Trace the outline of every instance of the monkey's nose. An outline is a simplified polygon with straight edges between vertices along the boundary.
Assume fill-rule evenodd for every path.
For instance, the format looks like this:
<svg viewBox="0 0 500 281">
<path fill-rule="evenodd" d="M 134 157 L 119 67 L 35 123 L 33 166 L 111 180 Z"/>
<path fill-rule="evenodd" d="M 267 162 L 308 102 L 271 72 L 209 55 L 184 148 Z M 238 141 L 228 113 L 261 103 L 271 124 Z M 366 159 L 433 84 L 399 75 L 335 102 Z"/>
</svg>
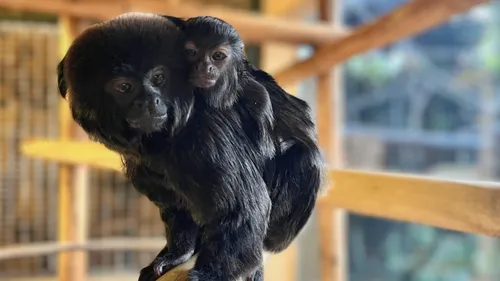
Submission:
<svg viewBox="0 0 500 281">
<path fill-rule="evenodd" d="M 214 67 L 210 65 L 209 67 L 208 65 L 207 71 L 208 73 L 212 73 L 214 69 Z"/>
<path fill-rule="evenodd" d="M 154 101 L 155 105 L 159 105 L 161 101 L 160 98 L 155 98 Z"/>
</svg>

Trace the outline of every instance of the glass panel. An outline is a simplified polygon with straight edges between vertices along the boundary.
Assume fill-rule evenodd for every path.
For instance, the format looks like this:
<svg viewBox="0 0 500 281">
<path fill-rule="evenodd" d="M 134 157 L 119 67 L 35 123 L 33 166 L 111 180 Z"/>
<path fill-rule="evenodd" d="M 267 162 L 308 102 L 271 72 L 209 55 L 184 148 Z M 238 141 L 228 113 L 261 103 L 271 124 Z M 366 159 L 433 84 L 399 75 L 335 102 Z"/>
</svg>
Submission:
<svg viewBox="0 0 500 281">
<path fill-rule="evenodd" d="M 422 34 L 352 58 L 344 63 L 345 123 L 344 139 L 346 152 L 345 166 L 355 169 L 390 172 L 400 172 L 452 179 L 479 180 L 498 180 L 500 176 L 498 133 L 500 90 L 500 4 L 494 3 L 478 7 Z M 500 280 L 500 270 L 497 265 L 500 260 L 500 240 L 483 236 L 460 233 L 416 224 L 405 223 L 349 214 L 349 281 L 471 281 L 475 280 L 492 281 Z M 408 1 L 394 0 L 343 0 L 344 24 L 352 28 L 369 22 Z M 319 253 L 317 234 L 319 227 L 313 219 L 300 239 L 301 251 L 307 256 L 301 256 L 301 280 L 319 280 L 319 260 L 314 259 Z M 302 83 L 300 95 L 315 109 L 315 79 Z M 311 56 L 313 49 L 304 47 L 298 53 L 303 57 Z"/>
<path fill-rule="evenodd" d="M 420 35 L 350 59 L 345 63 L 346 123 L 345 129 L 346 165 L 351 168 L 371 170 L 394 171 L 456 179 L 479 180 L 494 180 L 499 178 L 498 151 L 498 103 L 500 99 L 500 62 L 498 54 L 500 47 L 500 8 L 497 3 L 476 8 L 465 14 L 457 16 L 447 23 Z M 350 271 L 350 281 L 389 280 L 414 281 L 500 280 L 500 272 L 495 265 L 500 259 L 500 240 L 476 235 L 463 234 L 421 225 L 403 223 L 355 215 L 350 215 L 349 237 Z M 355 26 L 371 20 L 394 7 L 394 3 L 402 1 L 368 0 L 346 5 L 345 20 L 348 25 Z"/>
</svg>

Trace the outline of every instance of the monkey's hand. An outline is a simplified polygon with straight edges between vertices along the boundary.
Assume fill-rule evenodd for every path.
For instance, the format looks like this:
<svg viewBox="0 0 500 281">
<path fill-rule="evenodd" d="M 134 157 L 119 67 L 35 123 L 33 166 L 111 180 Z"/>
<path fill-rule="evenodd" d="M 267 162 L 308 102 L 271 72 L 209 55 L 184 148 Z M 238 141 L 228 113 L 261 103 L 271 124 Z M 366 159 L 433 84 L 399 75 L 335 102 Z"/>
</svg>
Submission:
<svg viewBox="0 0 500 281">
<path fill-rule="evenodd" d="M 141 269 L 138 281 L 155 281 L 157 278 L 154 271 L 153 266 L 152 264 L 151 264 Z"/>
<path fill-rule="evenodd" d="M 153 281 L 165 274 L 174 268 L 187 262 L 191 258 L 193 257 L 194 251 L 194 247 L 187 247 L 183 248 L 177 247 L 170 249 L 166 246 L 157 256 L 150 265 L 146 266 L 140 271 L 140 275 L 138 281 Z"/>
</svg>

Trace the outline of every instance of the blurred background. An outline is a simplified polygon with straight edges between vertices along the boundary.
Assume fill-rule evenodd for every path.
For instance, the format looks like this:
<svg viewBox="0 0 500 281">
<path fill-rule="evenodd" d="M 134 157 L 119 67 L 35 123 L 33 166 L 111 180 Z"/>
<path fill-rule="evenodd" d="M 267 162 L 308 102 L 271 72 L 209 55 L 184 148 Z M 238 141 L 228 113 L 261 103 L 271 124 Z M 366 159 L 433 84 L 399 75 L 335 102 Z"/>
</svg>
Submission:
<svg viewBox="0 0 500 281">
<path fill-rule="evenodd" d="M 500 6 L 498 2 L 480 6 L 453 18 L 447 23 L 415 37 L 351 58 L 341 65 L 342 72 L 339 90 L 343 92 L 344 129 L 344 167 L 374 171 L 393 171 L 465 180 L 497 180 L 500 175 L 498 140 L 499 136 L 500 72 Z M 57 240 L 58 163 L 30 159 L 19 152 L 21 141 L 34 137 L 58 138 L 58 96 L 55 70 L 59 59 L 57 17 L 53 15 L 14 12 L 0 8 L 0 249 L 13 245 Z M 348 231 L 349 281 L 500 281 L 500 244 L 498 239 L 449 231 L 420 225 L 397 222 L 349 214 Z M 126 237 L 162 237 L 163 229 L 156 207 L 136 192 L 120 173 L 104 170 L 90 169 L 89 238 Z M 101 274 L 130 273 L 132 277 L 155 256 L 156 251 L 97 251 L 89 254 L 90 271 L 99 280 L 111 280 Z M 57 266 L 55 253 L 44 256 L 0 260 L 0 280 L 53 280 Z M 297 241 L 299 263 L 295 281 L 319 281 L 320 248 L 318 234 L 321 230 L 315 216 Z M 344 27 L 353 28 L 372 21 L 407 1 L 399 0 L 344 0 L 338 13 Z M 318 18 L 315 5 L 308 0 L 296 1 L 290 6 L 283 5 L 276 11 L 270 1 L 246 0 L 207 0 L 208 3 L 261 12 L 272 10 L 284 17 L 314 21 Z M 286 66 L 298 58 L 308 58 L 314 51 L 308 46 L 293 47 L 261 44 L 247 46 L 249 59 L 266 70 L 279 69 L 270 61 L 283 61 Z M 308 79 L 293 91 L 316 109 L 316 79 Z"/>
</svg>

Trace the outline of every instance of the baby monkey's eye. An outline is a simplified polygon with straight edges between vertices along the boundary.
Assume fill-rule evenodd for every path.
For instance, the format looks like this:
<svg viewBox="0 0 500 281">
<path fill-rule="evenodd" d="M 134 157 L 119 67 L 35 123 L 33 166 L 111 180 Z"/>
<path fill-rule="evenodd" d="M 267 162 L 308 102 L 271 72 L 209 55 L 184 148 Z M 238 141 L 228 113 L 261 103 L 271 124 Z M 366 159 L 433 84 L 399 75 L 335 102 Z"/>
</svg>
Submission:
<svg viewBox="0 0 500 281">
<path fill-rule="evenodd" d="M 196 50 L 194 50 L 189 48 L 187 49 L 186 50 L 186 54 L 189 56 L 195 56 L 196 54 Z"/>
<path fill-rule="evenodd" d="M 222 60 L 226 58 L 227 57 L 223 52 L 217 51 L 212 54 L 212 58 L 215 60 Z"/>
<path fill-rule="evenodd" d="M 161 73 L 157 73 L 159 74 L 155 74 L 152 78 L 152 83 L 155 85 L 159 85 L 163 83 L 164 79 L 164 75 Z"/>
<path fill-rule="evenodd" d="M 132 85 L 130 83 L 124 82 L 126 83 L 122 83 L 118 85 L 117 90 L 118 91 L 122 93 L 128 93 L 132 91 Z"/>
</svg>

